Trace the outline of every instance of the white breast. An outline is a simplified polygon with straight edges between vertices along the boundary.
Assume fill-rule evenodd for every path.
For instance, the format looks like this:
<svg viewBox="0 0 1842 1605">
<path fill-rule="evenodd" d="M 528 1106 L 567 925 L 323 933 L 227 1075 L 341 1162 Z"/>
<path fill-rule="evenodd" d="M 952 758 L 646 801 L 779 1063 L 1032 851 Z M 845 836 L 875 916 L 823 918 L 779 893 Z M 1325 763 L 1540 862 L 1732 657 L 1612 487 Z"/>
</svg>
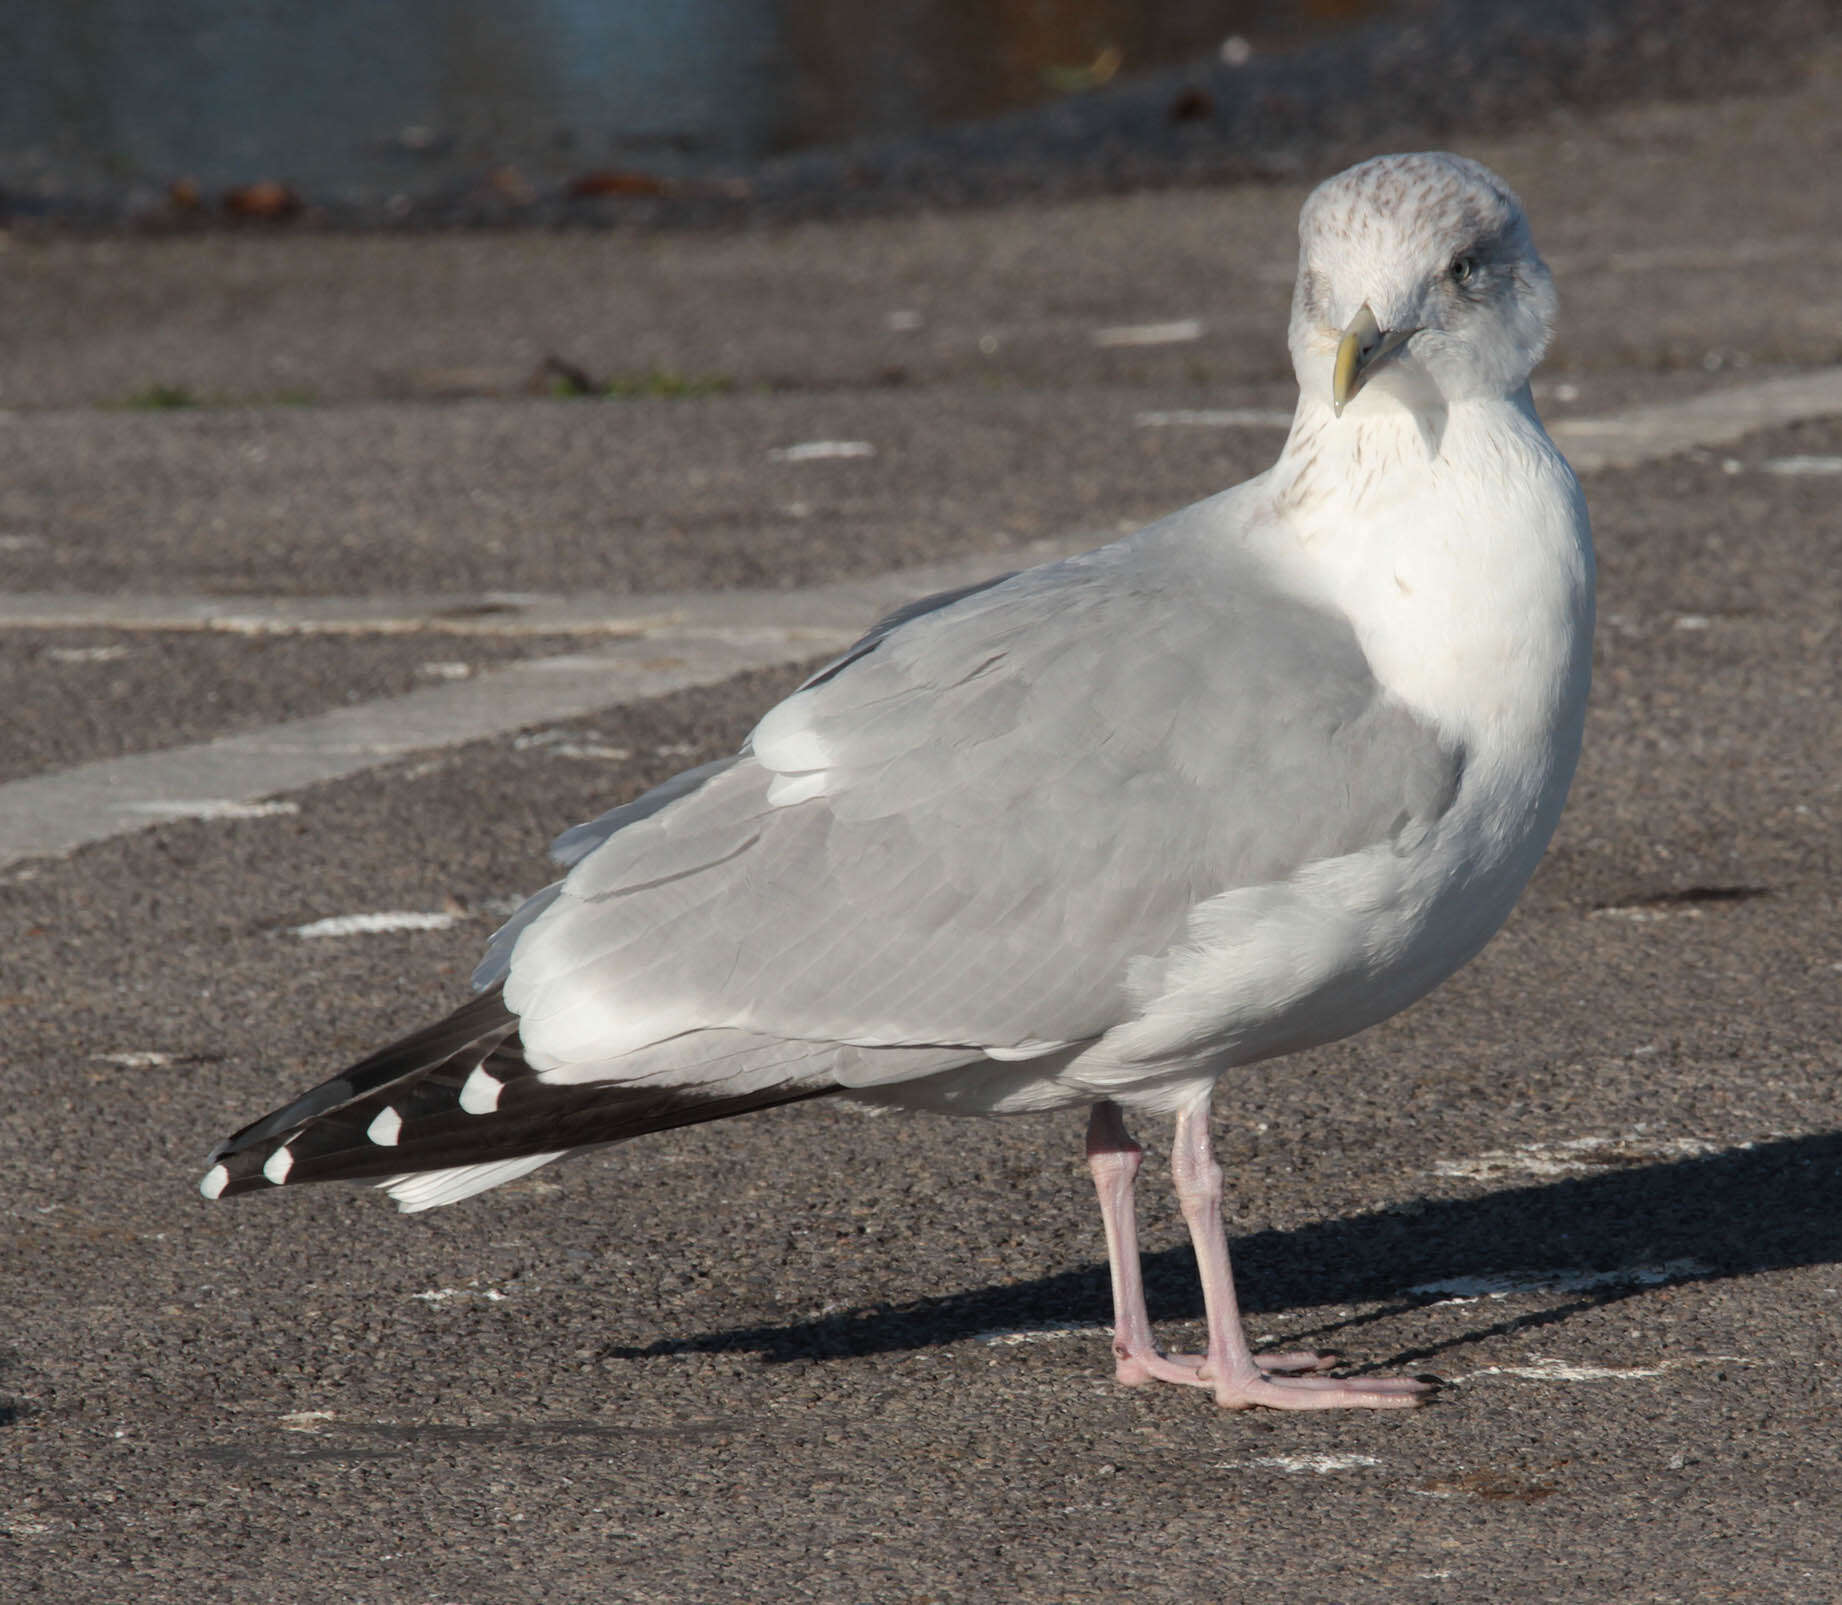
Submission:
<svg viewBox="0 0 1842 1605">
<path fill-rule="evenodd" d="M 1251 521 L 1252 539 L 1301 588 L 1350 617 L 1379 681 L 1461 748 L 1465 764 L 1454 804 L 1410 855 L 1385 844 L 1309 867 L 1280 884 L 1231 890 L 1197 910 L 1189 957 L 1168 968 L 1160 995 L 1141 999 L 1141 1013 L 1063 1073 L 1071 1087 L 1156 1109 L 1190 1096 L 1197 1076 L 1352 1034 L 1404 1008 L 1469 960 L 1507 918 L 1556 826 L 1578 755 L 1589 676 L 1593 610 L 1591 538 L 1579 485 L 1524 400 L 1453 407 L 1432 449 L 1427 432 L 1404 408 L 1371 415 L 1357 428 L 1315 433 L 1303 417 L 1288 447 L 1312 450 L 1308 474 L 1285 458 L 1260 485 L 1275 514 Z"/>
</svg>

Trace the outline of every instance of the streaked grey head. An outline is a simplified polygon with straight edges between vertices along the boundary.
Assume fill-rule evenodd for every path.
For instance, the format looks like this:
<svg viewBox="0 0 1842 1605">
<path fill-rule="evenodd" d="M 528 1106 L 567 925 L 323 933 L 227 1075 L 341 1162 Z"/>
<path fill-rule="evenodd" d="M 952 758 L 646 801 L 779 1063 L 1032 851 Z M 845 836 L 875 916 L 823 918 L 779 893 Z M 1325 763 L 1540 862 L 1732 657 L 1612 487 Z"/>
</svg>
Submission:
<svg viewBox="0 0 1842 1605">
<path fill-rule="evenodd" d="M 1300 217 L 1300 261 L 1289 338 L 1302 391 L 1330 403 L 1339 414 L 1362 393 L 1371 407 L 1387 397 L 1414 407 L 1513 394 L 1523 386 L 1546 348 L 1557 303 L 1549 272 L 1535 249 L 1521 205 L 1503 181 L 1476 161 L 1437 152 L 1377 157 L 1320 184 L 1307 200 Z"/>
</svg>

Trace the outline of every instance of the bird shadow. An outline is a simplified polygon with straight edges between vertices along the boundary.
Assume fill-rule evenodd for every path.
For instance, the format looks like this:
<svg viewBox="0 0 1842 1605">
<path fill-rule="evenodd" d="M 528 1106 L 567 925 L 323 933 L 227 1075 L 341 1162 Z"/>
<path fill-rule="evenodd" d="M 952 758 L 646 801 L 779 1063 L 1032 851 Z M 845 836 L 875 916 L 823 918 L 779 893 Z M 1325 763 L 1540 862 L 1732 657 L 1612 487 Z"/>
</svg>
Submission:
<svg viewBox="0 0 1842 1605">
<path fill-rule="evenodd" d="M 1633 1165 L 1455 1200 L 1431 1200 L 1239 1238 L 1233 1244 L 1238 1292 L 1247 1313 L 1274 1313 L 1304 1307 L 1381 1305 L 1286 1338 L 1324 1344 L 1351 1329 L 1452 1296 L 1467 1279 L 1509 1279 L 1530 1289 L 1566 1293 L 1561 1302 L 1375 1362 L 1397 1367 L 1498 1332 L 1551 1325 L 1665 1282 L 1721 1279 L 1842 1260 L 1842 1131 L 1777 1139 L 1691 1158 Z M 1097 1264 L 1000 1287 L 971 1289 L 905 1303 L 872 1303 L 789 1323 L 755 1325 L 602 1350 L 605 1357 L 631 1358 L 704 1352 L 757 1352 L 768 1362 L 861 1356 L 945 1346 L 986 1335 L 1104 1321 L 1109 1310 L 1107 1270 Z M 1147 1294 L 1155 1320 L 1199 1319 L 1203 1311 L 1192 1257 L 1186 1246 L 1144 1256 Z"/>
</svg>

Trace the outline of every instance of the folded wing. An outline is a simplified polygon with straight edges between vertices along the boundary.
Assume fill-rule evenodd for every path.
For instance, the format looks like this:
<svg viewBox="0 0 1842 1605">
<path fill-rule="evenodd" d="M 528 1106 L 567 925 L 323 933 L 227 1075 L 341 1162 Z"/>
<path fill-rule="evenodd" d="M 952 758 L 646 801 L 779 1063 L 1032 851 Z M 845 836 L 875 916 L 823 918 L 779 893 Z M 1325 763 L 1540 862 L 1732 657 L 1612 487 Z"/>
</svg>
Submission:
<svg viewBox="0 0 1842 1605">
<path fill-rule="evenodd" d="M 1449 803 L 1458 757 L 1378 688 L 1347 621 L 1285 592 L 1248 559 L 1231 560 L 1164 525 L 1134 541 L 1013 577 L 883 629 L 765 716 L 739 759 L 709 768 L 665 804 L 617 821 L 519 931 L 504 984 L 532 1063 L 551 1081 L 624 1079 L 648 1047 L 707 1029 L 870 1048 L 961 1047 L 971 1057 L 1018 1058 L 1095 1038 L 1123 1018 L 1128 961 L 1167 949 L 1198 902 L 1228 888 L 1279 880 L 1301 866 L 1424 827 Z"/>
</svg>

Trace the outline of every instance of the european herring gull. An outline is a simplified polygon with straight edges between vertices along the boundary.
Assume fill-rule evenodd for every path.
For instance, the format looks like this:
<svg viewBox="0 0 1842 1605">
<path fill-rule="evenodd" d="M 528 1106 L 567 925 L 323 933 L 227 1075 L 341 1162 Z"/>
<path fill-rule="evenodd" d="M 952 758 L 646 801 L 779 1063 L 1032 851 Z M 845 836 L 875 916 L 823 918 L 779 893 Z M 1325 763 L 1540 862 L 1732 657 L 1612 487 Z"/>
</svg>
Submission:
<svg viewBox="0 0 1842 1605">
<path fill-rule="evenodd" d="M 865 1105 L 982 1115 L 1090 1107 L 1087 1148 L 1109 1246 L 1117 1379 L 1201 1385 L 1224 1407 L 1408 1407 L 1427 1391 L 1416 1379 L 1328 1376 L 1323 1355 L 1253 1353 L 1237 1310 L 1207 1120 L 1214 1085 L 1240 1067 L 1347 1036 L 1397 1013 L 1468 961 L 1505 920 L 1555 829 L 1579 750 L 1589 676 L 1594 561 L 1580 486 L 1539 422 L 1527 382 L 1548 341 L 1556 298 L 1516 197 L 1479 163 L 1439 153 L 1377 157 L 1326 181 L 1305 202 L 1289 339 L 1301 395 L 1284 449 L 1269 471 L 1096 551 L 903 608 L 764 716 L 738 755 L 692 770 L 560 837 L 553 850 L 568 874 L 527 901 L 490 943 L 471 1001 L 238 1132 L 211 1155 L 206 1197 L 336 1178 L 374 1179 L 407 1211 L 454 1203 L 580 1148 L 827 1094 Z M 1208 1318 L 1205 1354 L 1161 1353 L 1146 1315 L 1132 1202 L 1139 1155 L 1125 1112 L 1175 1115 L 1172 1174 L 1196 1252 Z"/>
</svg>

